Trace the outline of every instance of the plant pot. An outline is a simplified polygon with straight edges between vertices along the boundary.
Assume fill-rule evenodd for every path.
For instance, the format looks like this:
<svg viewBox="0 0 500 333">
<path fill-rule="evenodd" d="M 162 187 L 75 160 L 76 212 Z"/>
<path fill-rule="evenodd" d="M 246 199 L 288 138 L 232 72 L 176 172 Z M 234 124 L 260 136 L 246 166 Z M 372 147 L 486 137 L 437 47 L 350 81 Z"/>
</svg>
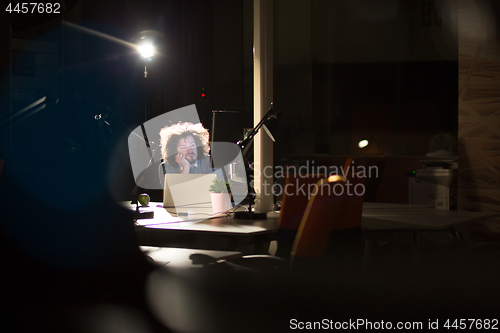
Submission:
<svg viewBox="0 0 500 333">
<path fill-rule="evenodd" d="M 211 192 L 210 194 L 211 196 L 212 210 L 214 214 L 228 212 L 231 206 L 231 202 L 230 197 L 228 193 L 215 193 Z"/>
</svg>

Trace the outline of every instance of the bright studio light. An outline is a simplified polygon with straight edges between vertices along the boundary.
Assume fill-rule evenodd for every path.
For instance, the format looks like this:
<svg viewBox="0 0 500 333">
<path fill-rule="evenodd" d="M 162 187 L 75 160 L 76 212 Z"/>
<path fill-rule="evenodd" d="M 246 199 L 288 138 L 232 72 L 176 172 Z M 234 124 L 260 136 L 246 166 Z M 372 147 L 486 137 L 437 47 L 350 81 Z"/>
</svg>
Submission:
<svg viewBox="0 0 500 333">
<path fill-rule="evenodd" d="M 154 55 L 155 51 L 154 52 L 154 47 L 151 43 L 147 42 L 145 42 L 138 46 L 138 50 L 143 58 L 145 59 L 150 58 Z"/>
<path fill-rule="evenodd" d="M 358 146 L 359 148 L 363 148 L 367 146 L 369 144 L 368 140 L 361 140 L 360 142 L 359 140 Z"/>
</svg>

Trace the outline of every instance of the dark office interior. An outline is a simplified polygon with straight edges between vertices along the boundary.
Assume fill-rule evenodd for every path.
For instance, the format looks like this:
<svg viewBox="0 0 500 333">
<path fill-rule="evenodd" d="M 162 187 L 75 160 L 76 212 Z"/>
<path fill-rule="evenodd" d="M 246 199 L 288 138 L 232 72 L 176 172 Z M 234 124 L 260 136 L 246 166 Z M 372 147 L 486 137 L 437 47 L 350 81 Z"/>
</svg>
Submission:
<svg viewBox="0 0 500 333">
<path fill-rule="evenodd" d="M 195 104 L 201 123 L 220 141 L 237 142 L 245 129 L 253 127 L 254 97 L 254 0 L 74 0 L 61 2 L 61 14 L 0 13 L 0 216 L 3 314 L 0 325 L 7 332 L 279 332 L 293 329 L 291 322 L 320 322 L 325 318 L 341 322 L 352 320 L 422 322 L 424 329 L 437 320 L 442 327 L 448 319 L 475 318 L 498 326 L 498 313 L 494 310 L 500 290 L 500 218 L 486 218 L 468 223 L 465 238 L 445 232 L 421 232 L 418 266 L 415 262 L 411 236 L 403 232 L 381 233 L 371 243 L 370 261 L 366 264 L 364 236 L 349 244 L 350 233 L 337 233 L 331 239 L 346 247 L 333 245 L 330 258 L 307 261 L 295 271 L 274 273 L 236 270 L 220 265 L 174 273 L 159 269 L 141 251 L 142 239 L 137 237 L 133 214 L 115 203 L 131 200 L 135 182 L 130 162 L 126 137 L 138 126 L 167 112 Z M 446 162 L 456 168 L 447 199 L 448 211 L 500 213 L 500 137 L 498 72 L 500 68 L 500 7 L 495 0 L 375 0 L 272 0 L 273 44 L 273 108 L 282 114 L 274 146 L 274 167 L 342 166 L 351 157 L 359 166 L 376 167 L 376 175 L 367 179 L 364 203 L 417 204 L 414 175 L 427 164 Z M 145 62 L 131 46 L 145 36 L 155 41 L 156 55 Z M 176 238 L 170 246 L 187 248 L 194 245 L 189 235 Z M 204 249 L 219 250 L 220 238 L 204 240 Z M 161 201 L 161 192 L 148 191 L 154 201 Z M 43 100 L 42 110 L 31 103 Z M 154 288 L 157 298 L 148 297 Z"/>
</svg>

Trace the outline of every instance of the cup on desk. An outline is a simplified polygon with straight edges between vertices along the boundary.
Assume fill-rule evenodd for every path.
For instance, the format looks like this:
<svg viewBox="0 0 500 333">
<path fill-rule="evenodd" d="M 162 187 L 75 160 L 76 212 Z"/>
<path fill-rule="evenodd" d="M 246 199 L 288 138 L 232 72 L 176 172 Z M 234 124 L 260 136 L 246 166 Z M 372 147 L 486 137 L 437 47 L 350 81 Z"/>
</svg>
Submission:
<svg viewBox="0 0 500 333">
<path fill-rule="evenodd" d="M 213 214 L 224 213 L 225 213 L 230 210 L 231 204 L 230 195 L 227 193 L 216 193 L 212 192 L 210 193 L 211 197 L 212 208 Z"/>
</svg>

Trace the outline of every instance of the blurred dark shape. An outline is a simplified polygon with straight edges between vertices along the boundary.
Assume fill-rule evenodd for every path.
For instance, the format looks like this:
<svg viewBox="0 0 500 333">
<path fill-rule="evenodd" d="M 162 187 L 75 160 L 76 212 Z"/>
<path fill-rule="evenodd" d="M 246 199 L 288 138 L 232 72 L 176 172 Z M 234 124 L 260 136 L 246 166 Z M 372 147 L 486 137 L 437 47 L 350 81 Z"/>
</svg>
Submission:
<svg viewBox="0 0 500 333">
<path fill-rule="evenodd" d="M 433 136 L 430 140 L 428 154 L 427 152 L 426 156 L 454 156 L 456 153 L 456 138 L 450 133 L 440 133 Z"/>
<path fill-rule="evenodd" d="M 31 161 L 22 153 L 13 153 L 3 156 L 5 161 L 0 180 L 0 244 L 2 263 L 2 308 L 9 308 L 1 319 L 3 328 L 9 327 L 8 331 L 69 332 L 80 331 L 85 314 L 97 306 L 108 304 L 140 314 L 157 331 L 163 331 L 164 327 L 153 319 L 145 304 L 143 287 L 148 274 L 154 267 L 141 253 L 136 240 L 132 211 L 123 208 L 113 201 L 108 184 L 107 172 L 109 156 L 104 152 L 75 153 L 53 152 L 48 148 L 43 152 L 45 159 L 36 160 L 36 178 L 27 173 L 23 165 Z M 23 181 L 24 177 L 33 181 Z"/>
</svg>

